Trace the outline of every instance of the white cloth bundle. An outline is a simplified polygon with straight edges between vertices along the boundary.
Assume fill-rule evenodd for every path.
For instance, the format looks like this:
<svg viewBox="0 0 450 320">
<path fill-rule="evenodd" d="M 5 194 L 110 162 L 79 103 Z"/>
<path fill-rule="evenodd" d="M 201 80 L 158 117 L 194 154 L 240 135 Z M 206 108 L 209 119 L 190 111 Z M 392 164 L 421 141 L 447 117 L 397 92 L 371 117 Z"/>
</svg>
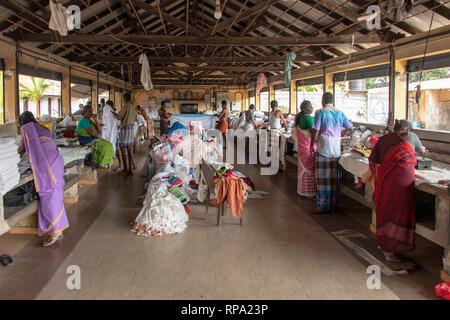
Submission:
<svg viewBox="0 0 450 320">
<path fill-rule="evenodd" d="M 181 232 L 186 228 L 189 217 L 186 213 L 184 207 L 178 198 L 168 192 L 166 183 L 155 181 L 149 185 L 143 207 L 136 219 L 136 221 L 139 225 L 153 228 L 155 230 L 161 231 L 168 234 Z"/>
<path fill-rule="evenodd" d="M 18 152 L 18 147 L 15 142 L 15 138 L 1 138 L 0 141 L 0 194 L 3 195 L 10 191 L 13 187 L 19 183 L 20 179 L 20 174 L 18 168 L 18 163 L 20 162 L 20 158 Z"/>
<path fill-rule="evenodd" d="M 113 146 L 114 153 L 116 153 L 116 145 L 118 134 L 118 126 L 120 125 L 120 121 L 115 118 L 113 112 L 113 111 L 109 105 L 106 105 L 103 111 L 102 122 L 104 126 L 102 130 L 102 138 L 109 141 Z"/>
<path fill-rule="evenodd" d="M 0 138 L 0 150 L 1 150 L 5 147 L 7 147 L 16 143 L 14 142 L 17 141 L 13 138 Z"/>
<path fill-rule="evenodd" d="M 68 27 L 68 21 L 71 21 L 71 16 L 66 9 L 61 3 L 57 3 L 51 0 L 49 4 L 51 12 L 51 17 L 49 23 L 49 28 L 53 30 L 57 31 L 63 36 L 67 36 L 69 31 L 74 28 L 73 24 Z"/>
<path fill-rule="evenodd" d="M 69 116 L 66 116 L 63 120 L 58 123 L 59 127 L 69 127 L 74 126 L 76 125 L 74 121 L 73 122 Z"/>
<path fill-rule="evenodd" d="M 0 160 L 0 171 L 11 167 L 18 164 L 20 162 L 20 158 L 18 153 L 14 154 L 16 155 L 12 155 L 7 158 L 1 159 Z"/>
</svg>

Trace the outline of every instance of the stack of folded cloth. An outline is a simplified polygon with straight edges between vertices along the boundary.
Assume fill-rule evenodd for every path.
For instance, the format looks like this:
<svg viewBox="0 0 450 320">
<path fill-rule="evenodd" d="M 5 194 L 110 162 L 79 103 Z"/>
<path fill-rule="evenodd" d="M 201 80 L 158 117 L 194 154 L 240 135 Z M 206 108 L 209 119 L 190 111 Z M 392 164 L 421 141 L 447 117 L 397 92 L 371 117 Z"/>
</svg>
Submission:
<svg viewBox="0 0 450 320">
<path fill-rule="evenodd" d="M 0 138 L 0 194 L 3 195 L 5 194 L 18 184 L 20 180 L 20 175 L 18 167 L 18 163 L 20 162 L 20 157 L 18 151 L 18 147 L 14 138 Z"/>
</svg>

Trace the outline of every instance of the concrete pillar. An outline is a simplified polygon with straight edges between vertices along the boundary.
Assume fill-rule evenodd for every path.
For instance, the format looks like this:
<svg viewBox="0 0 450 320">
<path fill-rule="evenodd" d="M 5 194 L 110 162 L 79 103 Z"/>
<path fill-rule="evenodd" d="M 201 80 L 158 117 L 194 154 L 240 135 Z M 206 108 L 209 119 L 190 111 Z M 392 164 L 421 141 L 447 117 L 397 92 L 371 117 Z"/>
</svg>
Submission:
<svg viewBox="0 0 450 320">
<path fill-rule="evenodd" d="M 297 101 L 296 80 L 292 80 L 290 84 L 290 113 L 292 114 L 296 114 L 297 112 Z"/>
<path fill-rule="evenodd" d="M 324 93 L 327 92 L 334 94 L 333 93 L 333 89 L 334 85 L 333 80 L 333 73 L 325 73 L 325 82 Z"/>
<path fill-rule="evenodd" d="M 273 100 L 275 100 L 275 94 L 274 87 L 273 85 L 269 85 L 269 112 L 270 110 L 270 102 Z"/>
<path fill-rule="evenodd" d="M 406 119 L 407 115 L 407 93 L 408 88 L 406 68 L 407 68 L 407 60 L 400 61 L 398 59 L 395 64 L 396 73 L 395 82 L 395 119 Z"/>
<path fill-rule="evenodd" d="M 260 94 L 261 92 L 255 96 L 255 108 L 256 110 L 260 110 Z"/>
<path fill-rule="evenodd" d="M 16 79 L 18 76 L 16 68 L 16 64 L 15 59 L 5 59 L 4 84 L 5 113 L 5 122 L 12 121 L 18 121 L 18 114 L 16 114 L 16 105 L 19 106 L 19 101 L 17 101 L 17 96 L 18 98 L 17 91 L 18 91 Z"/>
<path fill-rule="evenodd" d="M 92 81 L 91 99 L 92 101 L 93 112 L 96 113 L 98 108 L 97 109 L 98 103 L 98 83 L 99 85 L 98 81 Z"/>
<path fill-rule="evenodd" d="M 71 73 L 69 67 L 62 72 L 61 92 L 62 98 L 61 96 L 62 106 L 62 115 L 67 115 L 71 113 L 71 83 L 70 76 L 71 78 Z"/>
</svg>

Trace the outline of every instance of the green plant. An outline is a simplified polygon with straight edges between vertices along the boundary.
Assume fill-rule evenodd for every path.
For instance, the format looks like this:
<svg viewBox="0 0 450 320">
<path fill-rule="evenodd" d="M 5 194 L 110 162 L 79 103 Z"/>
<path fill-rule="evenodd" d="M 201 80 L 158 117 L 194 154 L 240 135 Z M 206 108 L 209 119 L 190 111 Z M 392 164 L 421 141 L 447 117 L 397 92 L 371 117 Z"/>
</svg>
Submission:
<svg viewBox="0 0 450 320">
<path fill-rule="evenodd" d="M 31 77 L 32 83 L 33 83 L 33 87 L 29 87 L 22 83 L 20 83 L 20 97 L 25 98 L 27 98 L 32 101 L 35 101 L 37 105 L 37 117 L 40 117 L 40 102 L 41 98 L 45 95 L 45 90 L 51 86 L 53 84 L 45 83 L 46 80 L 41 78 L 37 78 L 40 80 L 37 80 L 33 77 Z"/>
</svg>

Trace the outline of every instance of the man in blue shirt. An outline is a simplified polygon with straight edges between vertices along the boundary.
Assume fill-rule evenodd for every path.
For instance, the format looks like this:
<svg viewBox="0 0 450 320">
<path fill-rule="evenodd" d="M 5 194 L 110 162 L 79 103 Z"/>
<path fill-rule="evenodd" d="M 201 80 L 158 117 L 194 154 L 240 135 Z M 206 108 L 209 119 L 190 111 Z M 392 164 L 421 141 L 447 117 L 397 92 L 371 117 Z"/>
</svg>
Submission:
<svg viewBox="0 0 450 320">
<path fill-rule="evenodd" d="M 337 184 L 338 180 L 337 173 L 337 164 L 340 156 L 341 134 L 342 128 L 348 129 L 352 128 L 352 124 L 347 118 L 344 113 L 333 106 L 333 95 L 330 93 L 324 93 L 322 100 L 323 108 L 316 112 L 314 125 L 315 133 L 311 140 L 311 152 L 314 152 L 314 145 L 317 141 L 316 163 L 315 174 L 317 186 L 316 207 L 312 213 L 326 213 L 333 211 L 337 208 Z"/>
</svg>

